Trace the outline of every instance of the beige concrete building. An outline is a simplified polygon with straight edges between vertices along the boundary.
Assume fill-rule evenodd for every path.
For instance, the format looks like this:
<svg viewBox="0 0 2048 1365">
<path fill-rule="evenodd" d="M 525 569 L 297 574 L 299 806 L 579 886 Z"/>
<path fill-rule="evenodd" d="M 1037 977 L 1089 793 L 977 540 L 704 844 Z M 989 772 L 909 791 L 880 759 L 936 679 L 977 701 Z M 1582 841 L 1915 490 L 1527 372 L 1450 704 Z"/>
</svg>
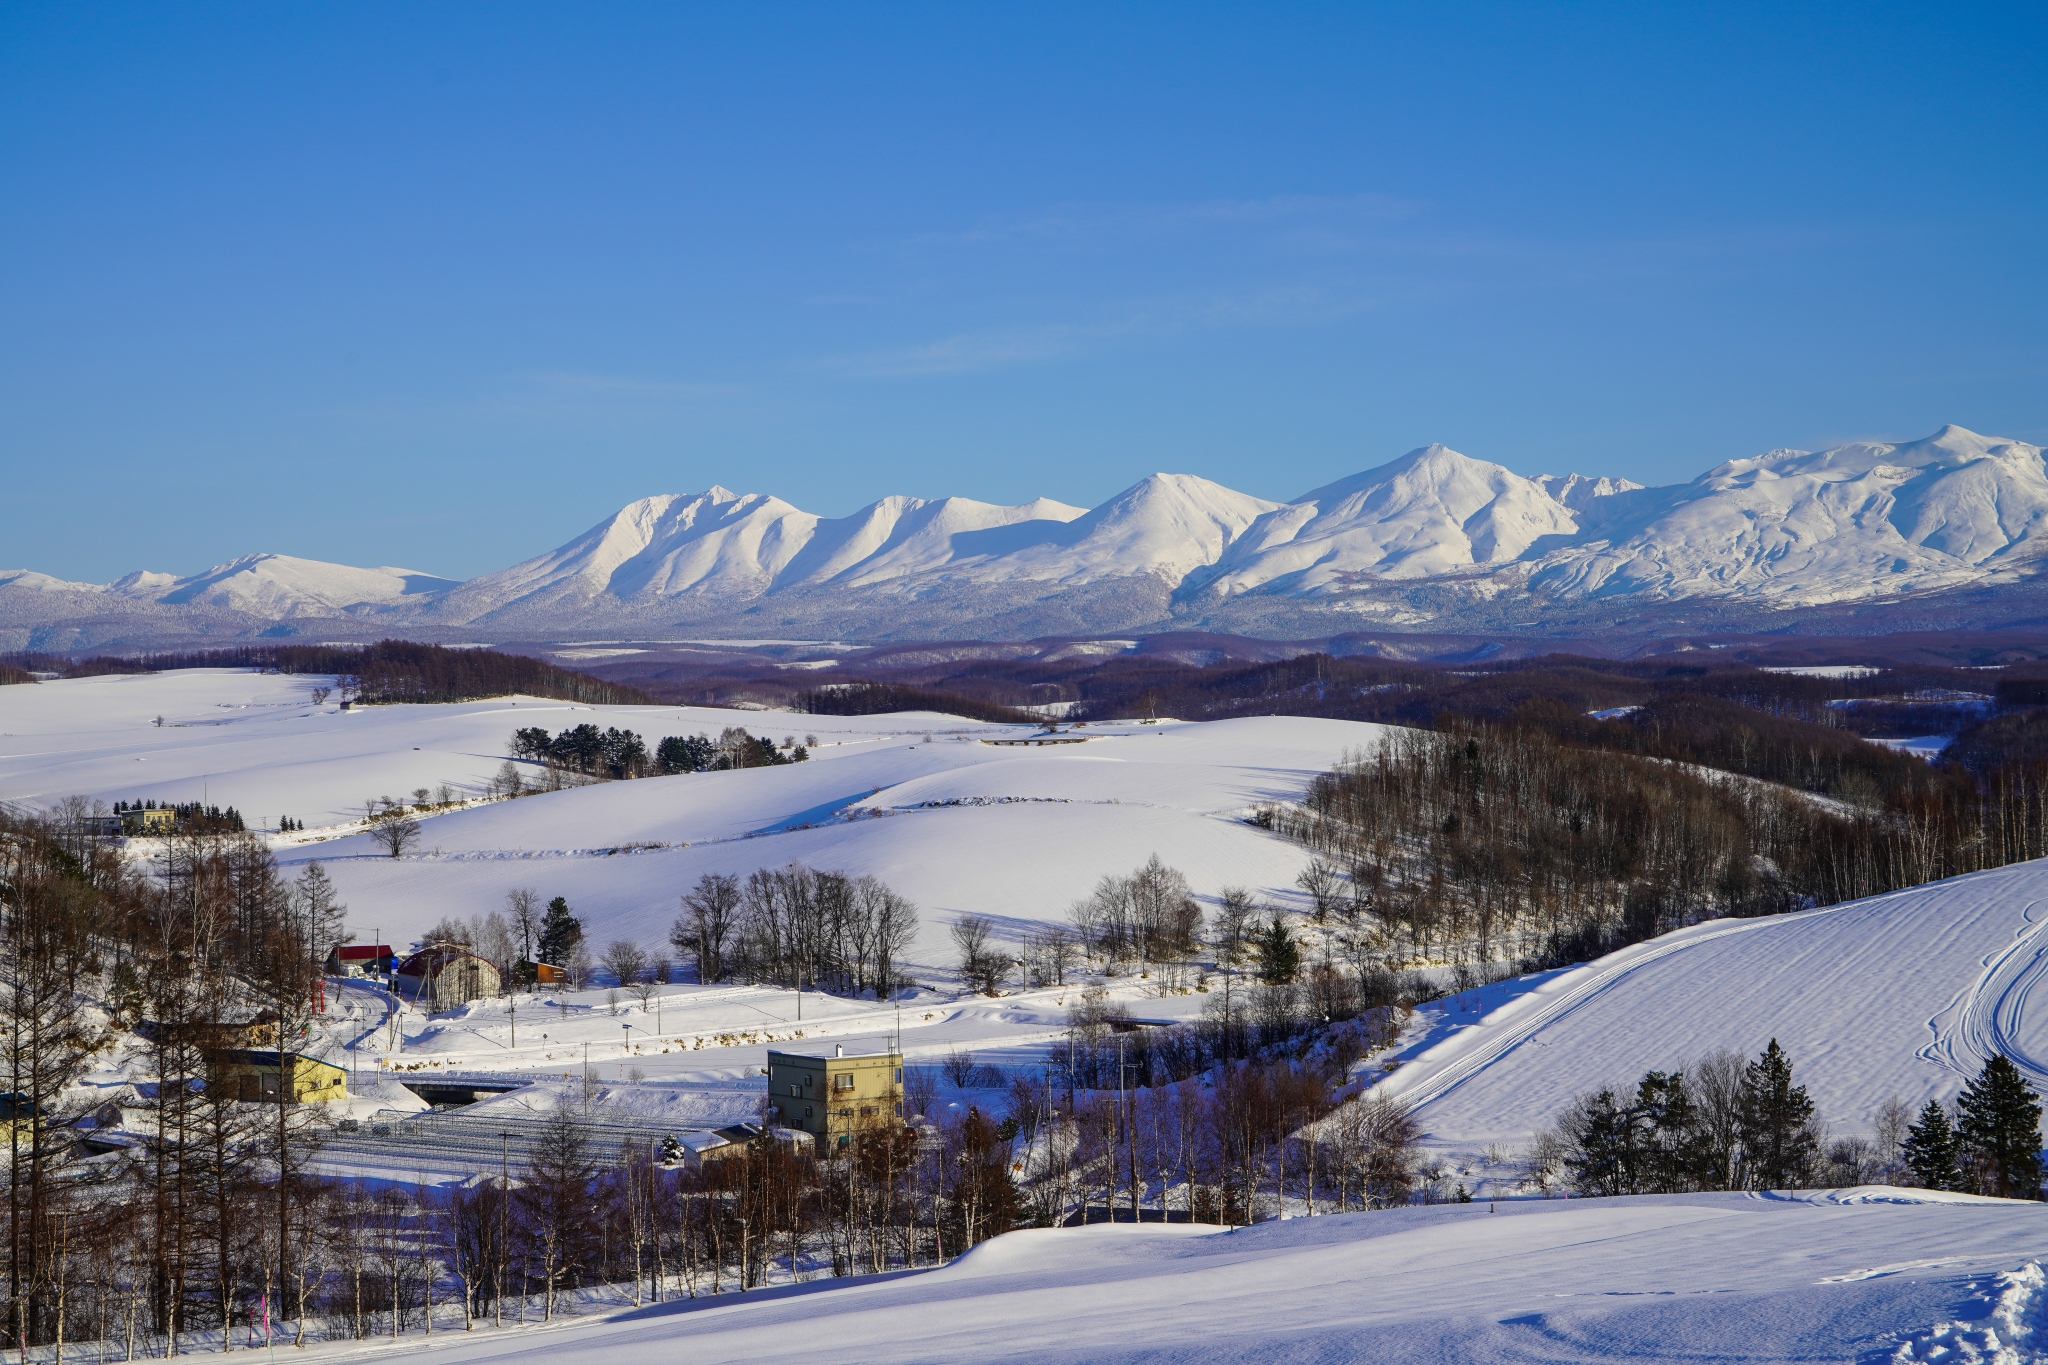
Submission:
<svg viewBox="0 0 2048 1365">
<path fill-rule="evenodd" d="M 501 994 L 501 974 L 495 964 L 466 950 L 462 945 L 437 944 L 415 952 L 398 966 L 393 976 L 394 989 L 400 995 L 435 1010 L 449 1009 L 479 998 L 493 998 Z"/>
<path fill-rule="evenodd" d="M 904 1084 L 900 1051 L 847 1055 L 837 1047 L 830 1055 L 768 1051 L 769 1100 L 781 1125 L 810 1133 L 822 1149 L 843 1145 L 854 1131 L 886 1125 L 901 1126 Z"/>
</svg>

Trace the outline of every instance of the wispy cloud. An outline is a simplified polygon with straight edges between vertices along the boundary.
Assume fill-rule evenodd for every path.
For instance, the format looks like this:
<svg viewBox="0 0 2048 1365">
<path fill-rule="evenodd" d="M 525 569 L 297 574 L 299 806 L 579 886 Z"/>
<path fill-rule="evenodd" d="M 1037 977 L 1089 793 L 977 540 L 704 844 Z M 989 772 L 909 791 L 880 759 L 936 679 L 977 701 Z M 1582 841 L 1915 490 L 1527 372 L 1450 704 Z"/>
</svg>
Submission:
<svg viewBox="0 0 2048 1365">
<path fill-rule="evenodd" d="M 1373 288 L 1350 284 L 1335 289 L 1324 285 L 1278 287 L 1210 297 L 1152 300 L 1092 320 L 1041 322 L 965 330 L 924 342 L 834 357 L 825 362 L 830 368 L 876 378 L 903 378 L 979 372 L 1058 361 L 1121 342 L 1223 328 L 1299 326 L 1327 322 L 1379 308 L 1413 293 L 1408 287 L 1389 285 Z"/>
</svg>

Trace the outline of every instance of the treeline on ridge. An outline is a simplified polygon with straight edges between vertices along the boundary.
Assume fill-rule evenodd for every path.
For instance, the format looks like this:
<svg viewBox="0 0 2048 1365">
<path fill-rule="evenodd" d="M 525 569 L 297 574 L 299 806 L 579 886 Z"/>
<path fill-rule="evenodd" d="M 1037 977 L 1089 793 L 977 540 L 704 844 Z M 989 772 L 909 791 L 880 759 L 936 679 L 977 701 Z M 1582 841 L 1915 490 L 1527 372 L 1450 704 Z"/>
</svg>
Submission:
<svg viewBox="0 0 2048 1365">
<path fill-rule="evenodd" d="M 209 650 L 150 654 L 129 657 L 97 656 L 71 661 L 38 655 L 36 659 L 67 678 L 199 668 L 253 668 L 281 674 L 336 675 L 344 699 L 360 703 L 450 703 L 517 694 L 596 705 L 650 705 L 655 700 L 637 687 L 605 681 L 534 658 L 487 649 L 463 649 L 386 639 L 371 645 L 246 645 Z"/>
<path fill-rule="evenodd" d="M 795 699 L 797 709 L 817 715 L 856 716 L 911 711 L 932 711 L 994 723 L 1034 723 L 1040 718 L 1010 706 L 962 693 L 896 683 L 867 680 L 819 687 L 799 693 Z"/>
</svg>

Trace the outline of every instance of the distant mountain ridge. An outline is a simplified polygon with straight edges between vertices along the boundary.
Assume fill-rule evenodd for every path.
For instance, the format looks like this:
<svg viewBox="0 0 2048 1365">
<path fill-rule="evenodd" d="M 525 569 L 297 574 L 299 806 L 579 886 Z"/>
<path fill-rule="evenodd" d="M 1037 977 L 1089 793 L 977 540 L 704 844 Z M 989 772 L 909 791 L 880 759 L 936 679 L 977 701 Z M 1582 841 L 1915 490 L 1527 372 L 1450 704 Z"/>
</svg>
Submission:
<svg viewBox="0 0 2048 1365">
<path fill-rule="evenodd" d="M 15 647 L 68 648 L 159 632 L 168 637 L 395 632 L 426 638 L 547 639 L 591 632 L 688 630 L 722 636 L 791 630 L 838 638 L 999 637 L 1188 626 L 1257 632 L 1339 622 L 1410 629 L 1584 629 L 1605 620 L 1744 621 L 1814 610 L 1868 614 L 1875 607 L 1964 594 L 1980 617 L 2047 599 L 2048 474 L 2040 447 L 1949 426 L 1918 442 L 1848 444 L 1817 452 L 1783 449 L 1724 463 L 1689 483 L 1655 488 L 1578 474 L 1526 476 L 1435 444 L 1281 503 L 1249 496 L 1197 476 L 1154 473 L 1092 510 L 1044 499 L 1009 507 L 961 498 L 886 497 L 844 518 L 821 518 L 775 496 L 722 489 L 642 498 L 552 551 L 462 583 L 403 568 L 357 568 L 272 554 L 249 555 L 186 578 L 139 571 L 107 585 L 70 583 L 26 570 L 0 572 L 0 638 Z"/>
</svg>

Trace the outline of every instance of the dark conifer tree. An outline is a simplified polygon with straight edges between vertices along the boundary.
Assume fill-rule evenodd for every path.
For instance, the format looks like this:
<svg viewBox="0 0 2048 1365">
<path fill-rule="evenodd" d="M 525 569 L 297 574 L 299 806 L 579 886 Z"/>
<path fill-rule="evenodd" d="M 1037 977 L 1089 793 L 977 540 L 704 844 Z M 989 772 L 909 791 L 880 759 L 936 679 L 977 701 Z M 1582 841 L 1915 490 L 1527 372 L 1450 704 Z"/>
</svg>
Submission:
<svg viewBox="0 0 2048 1365">
<path fill-rule="evenodd" d="M 1792 1085 L 1792 1065 L 1774 1038 L 1765 1052 L 1745 1068 L 1738 1121 L 1751 1188 L 1802 1188 L 1818 1157 L 1818 1142 L 1810 1124 L 1814 1107 L 1804 1087 Z"/>
<path fill-rule="evenodd" d="M 1292 982 L 1299 970 L 1301 952 L 1280 920 L 1276 917 L 1259 941 L 1260 974 L 1268 983 L 1281 984 Z"/>
<path fill-rule="evenodd" d="M 1604 1089 L 1583 1102 L 1572 1128 L 1573 1149 L 1565 1162 L 1573 1187 L 1588 1196 L 1608 1196 L 1636 1193 L 1636 1114 L 1618 1103 L 1613 1091 Z"/>
<path fill-rule="evenodd" d="M 1938 1102 L 1930 1099 L 1920 1113 L 1918 1121 L 1909 1127 L 1903 1146 L 1904 1158 L 1920 1187 L 1935 1190 L 1961 1190 L 1963 1182 L 1958 1162 L 1958 1149 L 1955 1135 L 1946 1112 Z"/>
<path fill-rule="evenodd" d="M 1639 1082 L 1636 1110 L 1646 1131 L 1640 1185 L 1649 1192 L 1686 1192 L 1709 1187 L 1713 1182 L 1716 1161 L 1682 1071 L 1669 1073 L 1651 1071 Z"/>
<path fill-rule="evenodd" d="M 2040 1199 L 2042 1178 L 2040 1128 L 2042 1108 L 2035 1091 L 2007 1057 L 1995 1054 L 1959 1098 L 1957 1132 L 1971 1176 L 1980 1193 L 2010 1198 Z"/>
<path fill-rule="evenodd" d="M 575 948 L 582 940 L 583 932 L 580 919 L 572 914 L 565 898 L 557 896 L 548 903 L 537 946 L 539 961 L 558 966 L 567 966 Z"/>
</svg>

